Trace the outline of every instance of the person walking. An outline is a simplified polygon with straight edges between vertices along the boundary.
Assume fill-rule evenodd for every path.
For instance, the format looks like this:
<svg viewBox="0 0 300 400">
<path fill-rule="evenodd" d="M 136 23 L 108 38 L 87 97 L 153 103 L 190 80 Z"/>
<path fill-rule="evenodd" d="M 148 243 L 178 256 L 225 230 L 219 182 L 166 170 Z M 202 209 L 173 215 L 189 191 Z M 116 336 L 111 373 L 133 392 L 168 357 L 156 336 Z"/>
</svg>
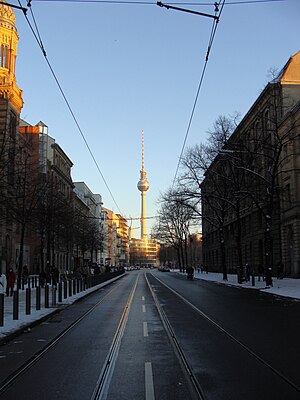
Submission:
<svg viewBox="0 0 300 400">
<path fill-rule="evenodd" d="M 7 282 L 5 274 L 4 275 L 0 269 L 0 294 L 2 294 L 6 293 Z"/>
<path fill-rule="evenodd" d="M 13 294 L 14 287 L 16 279 L 16 277 L 15 273 L 12 268 L 9 268 L 7 278 L 7 286 L 6 290 L 7 296 L 12 296 Z"/>
<path fill-rule="evenodd" d="M 53 266 L 51 270 L 52 286 L 55 287 L 56 287 L 59 281 L 59 272 L 57 268 L 58 267 Z"/>
<path fill-rule="evenodd" d="M 24 285 L 27 285 L 28 281 L 29 273 L 27 265 L 24 265 L 23 268 L 23 281 Z"/>
</svg>

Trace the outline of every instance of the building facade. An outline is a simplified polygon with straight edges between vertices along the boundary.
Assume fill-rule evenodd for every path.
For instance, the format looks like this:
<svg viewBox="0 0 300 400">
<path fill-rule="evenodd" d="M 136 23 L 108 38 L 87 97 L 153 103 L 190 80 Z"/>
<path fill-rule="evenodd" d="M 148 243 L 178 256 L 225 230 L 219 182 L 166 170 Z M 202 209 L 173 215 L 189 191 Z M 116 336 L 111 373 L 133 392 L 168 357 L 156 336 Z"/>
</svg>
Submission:
<svg viewBox="0 0 300 400">
<path fill-rule="evenodd" d="M 206 172 L 201 188 L 203 221 L 203 252 L 204 262 L 209 270 L 221 271 L 226 265 L 228 272 L 233 272 L 249 263 L 254 272 L 261 270 L 268 271 L 274 275 L 278 273 L 294 276 L 300 275 L 299 252 L 300 241 L 299 230 L 299 195 L 300 139 L 299 132 L 300 70 L 300 51 L 287 61 L 287 63 L 276 78 L 269 82 L 248 112 L 237 127 L 228 141 L 219 152 Z"/>
</svg>

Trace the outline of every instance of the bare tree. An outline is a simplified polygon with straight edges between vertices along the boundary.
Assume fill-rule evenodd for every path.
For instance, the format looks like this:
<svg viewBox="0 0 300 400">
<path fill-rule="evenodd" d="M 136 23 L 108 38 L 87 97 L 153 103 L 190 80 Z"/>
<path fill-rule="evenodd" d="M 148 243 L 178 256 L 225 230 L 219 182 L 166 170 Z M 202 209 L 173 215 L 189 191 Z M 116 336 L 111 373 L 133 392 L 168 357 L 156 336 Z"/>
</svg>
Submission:
<svg viewBox="0 0 300 400">
<path fill-rule="evenodd" d="M 191 207 L 189 207 L 182 203 L 181 198 L 177 196 L 171 189 L 161 196 L 161 207 L 158 213 L 158 222 L 153 231 L 155 237 L 164 244 L 172 246 L 175 250 L 176 248 L 178 263 L 180 271 L 184 272 L 188 266 L 188 246 L 190 234 L 190 230 L 193 220 L 194 213 Z"/>
</svg>

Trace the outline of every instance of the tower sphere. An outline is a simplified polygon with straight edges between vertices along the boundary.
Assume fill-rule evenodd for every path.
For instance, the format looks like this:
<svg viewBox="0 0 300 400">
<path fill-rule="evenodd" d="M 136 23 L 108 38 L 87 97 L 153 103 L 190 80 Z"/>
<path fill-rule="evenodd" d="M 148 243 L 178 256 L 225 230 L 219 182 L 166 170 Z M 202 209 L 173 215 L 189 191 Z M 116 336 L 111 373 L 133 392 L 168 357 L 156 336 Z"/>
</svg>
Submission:
<svg viewBox="0 0 300 400">
<path fill-rule="evenodd" d="M 148 183 L 147 179 L 142 179 L 138 182 L 137 186 L 138 190 L 142 192 L 144 192 L 148 190 L 150 185 L 149 186 L 149 181 Z"/>
</svg>

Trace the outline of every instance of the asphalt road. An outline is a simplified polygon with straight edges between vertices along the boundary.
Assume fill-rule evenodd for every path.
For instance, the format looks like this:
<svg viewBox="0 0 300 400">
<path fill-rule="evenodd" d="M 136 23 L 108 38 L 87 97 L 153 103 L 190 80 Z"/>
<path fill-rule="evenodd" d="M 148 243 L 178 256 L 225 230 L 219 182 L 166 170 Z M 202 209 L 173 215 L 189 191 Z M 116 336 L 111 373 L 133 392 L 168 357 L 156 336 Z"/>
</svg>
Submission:
<svg viewBox="0 0 300 400">
<path fill-rule="evenodd" d="M 196 382 L 207 400 L 261 400 L 291 400 L 300 398 L 299 350 L 300 326 L 299 318 L 300 302 L 282 299 L 261 292 L 234 288 L 204 281 L 187 281 L 182 275 L 151 270 L 140 270 L 131 272 L 116 282 L 92 294 L 78 303 L 63 309 L 49 319 L 0 348 L 0 400 L 14 399 L 117 400 L 192 400 L 197 397 L 179 354 L 183 355 L 192 377 Z M 165 327 L 169 323 L 172 331 L 168 333 Z M 1 392 L 1 386 L 9 382 L 8 386 Z M 159 304 L 158 311 L 152 292 Z M 162 322 L 160 312 L 167 318 Z M 175 350 L 174 339 L 179 347 Z"/>
<path fill-rule="evenodd" d="M 178 301 L 178 296 L 168 290 L 155 279 L 151 277 L 151 282 L 156 289 L 156 293 L 166 312 L 181 345 L 208 399 L 291 400 L 300 398 L 300 381 L 299 362 L 300 346 L 299 342 L 300 332 L 300 322 L 298 317 L 300 310 L 300 302 L 284 299 L 261 292 L 236 288 L 204 281 L 187 281 L 183 276 L 165 273 L 160 273 L 159 278 L 190 302 L 198 311 L 182 300 Z M 294 389 L 288 381 L 298 388 Z"/>
</svg>

